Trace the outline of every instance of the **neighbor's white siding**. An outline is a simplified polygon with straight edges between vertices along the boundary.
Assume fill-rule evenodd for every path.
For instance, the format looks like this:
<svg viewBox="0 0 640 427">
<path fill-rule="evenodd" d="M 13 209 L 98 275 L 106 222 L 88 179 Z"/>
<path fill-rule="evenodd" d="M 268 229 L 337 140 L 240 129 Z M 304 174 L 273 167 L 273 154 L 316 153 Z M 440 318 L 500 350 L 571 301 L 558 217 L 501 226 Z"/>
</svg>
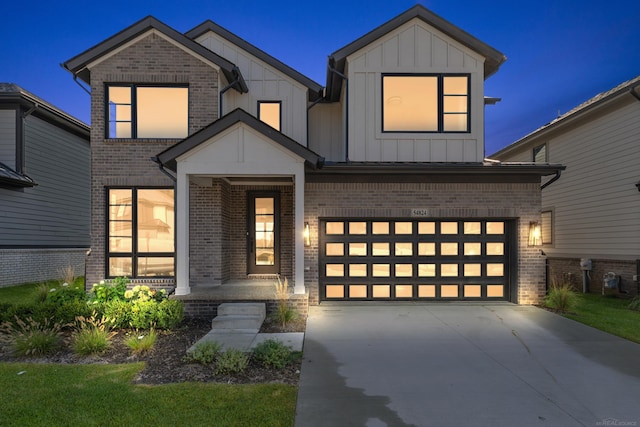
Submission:
<svg viewBox="0 0 640 427">
<path fill-rule="evenodd" d="M 16 169 L 16 111 L 12 109 L 10 110 L 0 110 L 0 161 L 12 169 Z"/>
<path fill-rule="evenodd" d="M 542 140 L 529 143 L 526 148 L 501 159 L 505 161 L 518 161 L 526 153 L 530 162 L 532 148 L 546 141 L 550 163 L 561 163 L 567 166 L 560 179 L 542 191 L 542 210 L 554 208 L 554 244 L 543 249 L 549 256 L 583 258 L 636 259 L 640 257 L 640 194 L 635 185 L 640 179 L 640 103 L 627 94 L 624 99 L 597 115 L 589 117 L 560 134 L 552 134 Z"/>
<path fill-rule="evenodd" d="M 484 155 L 484 106 L 483 93 L 484 73 L 483 68 L 484 58 L 418 19 L 414 19 L 362 49 L 347 57 L 347 73 L 349 80 L 349 159 L 356 161 L 408 161 L 431 162 L 482 162 Z M 382 73 L 470 73 L 471 97 L 471 133 L 382 133 L 381 94 L 382 85 L 381 78 Z"/>
<path fill-rule="evenodd" d="M 249 89 L 249 93 L 241 94 L 233 90 L 227 91 L 224 96 L 221 116 L 237 108 L 241 108 L 247 112 L 257 117 L 257 101 L 281 101 L 281 132 L 303 145 L 307 146 L 306 114 L 307 106 L 307 88 L 259 59 L 214 33 L 208 32 L 199 37 L 196 41 L 217 54 L 237 65 L 241 72 Z"/>
</svg>

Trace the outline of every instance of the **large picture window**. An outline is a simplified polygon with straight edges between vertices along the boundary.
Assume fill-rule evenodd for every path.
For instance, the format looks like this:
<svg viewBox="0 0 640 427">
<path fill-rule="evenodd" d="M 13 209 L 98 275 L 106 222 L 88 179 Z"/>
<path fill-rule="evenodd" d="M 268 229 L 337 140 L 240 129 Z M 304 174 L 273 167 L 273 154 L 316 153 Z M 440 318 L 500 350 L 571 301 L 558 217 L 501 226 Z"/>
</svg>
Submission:
<svg viewBox="0 0 640 427">
<path fill-rule="evenodd" d="M 382 87 L 383 101 L 382 110 L 383 124 L 382 128 L 383 132 L 470 132 L 470 118 L 469 75 L 437 75 L 382 75 Z"/>
<path fill-rule="evenodd" d="M 109 188 L 107 192 L 108 203 L 107 277 L 125 276 L 133 278 L 152 277 L 173 277 L 175 273 L 174 264 L 174 189 L 154 188 Z"/>
<path fill-rule="evenodd" d="M 110 85 L 106 87 L 107 111 L 107 138 L 183 138 L 188 136 L 188 87 L 164 86 L 118 85 Z"/>
</svg>

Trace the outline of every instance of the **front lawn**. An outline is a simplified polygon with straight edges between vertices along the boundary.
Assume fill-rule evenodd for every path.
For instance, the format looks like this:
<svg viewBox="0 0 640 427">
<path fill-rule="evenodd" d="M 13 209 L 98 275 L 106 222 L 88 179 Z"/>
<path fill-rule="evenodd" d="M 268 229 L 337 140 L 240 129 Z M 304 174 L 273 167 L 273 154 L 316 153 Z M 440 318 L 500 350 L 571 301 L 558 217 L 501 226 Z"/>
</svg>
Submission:
<svg viewBox="0 0 640 427">
<path fill-rule="evenodd" d="M 615 335 L 622 337 L 640 344 L 640 312 L 631 310 L 628 308 L 630 300 L 604 296 L 595 294 L 580 294 L 578 297 L 578 303 L 571 313 L 564 314 L 566 317 Z"/>
<path fill-rule="evenodd" d="M 67 426 L 71 425 L 98 426 L 151 425 L 157 426 L 195 425 L 236 426 L 293 426 L 297 391 L 295 386 L 280 384 L 233 385 L 206 383 L 184 383 L 153 386 L 132 385 L 132 380 L 143 367 L 142 363 L 111 365 L 74 365 L 11 363 L 0 363 L 0 386 L 3 408 L 0 412 L 0 426 Z"/>
</svg>

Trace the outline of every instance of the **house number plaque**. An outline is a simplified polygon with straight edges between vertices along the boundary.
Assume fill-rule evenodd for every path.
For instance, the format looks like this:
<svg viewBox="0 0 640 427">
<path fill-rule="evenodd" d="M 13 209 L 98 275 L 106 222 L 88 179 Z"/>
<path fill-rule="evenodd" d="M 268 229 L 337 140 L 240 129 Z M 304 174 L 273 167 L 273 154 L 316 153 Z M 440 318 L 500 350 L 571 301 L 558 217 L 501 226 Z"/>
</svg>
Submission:
<svg viewBox="0 0 640 427">
<path fill-rule="evenodd" d="M 414 217 L 428 217 L 430 216 L 430 212 L 429 209 L 423 208 L 413 208 L 411 211 L 411 216 Z"/>
</svg>

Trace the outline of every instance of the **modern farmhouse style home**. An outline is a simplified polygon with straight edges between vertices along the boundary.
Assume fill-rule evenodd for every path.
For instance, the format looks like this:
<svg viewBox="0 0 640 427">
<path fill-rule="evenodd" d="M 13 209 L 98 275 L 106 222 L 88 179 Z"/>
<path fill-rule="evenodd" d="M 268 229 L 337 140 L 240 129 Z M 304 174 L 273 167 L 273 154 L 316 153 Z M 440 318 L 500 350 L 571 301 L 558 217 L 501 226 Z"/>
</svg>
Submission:
<svg viewBox="0 0 640 427">
<path fill-rule="evenodd" d="M 540 221 L 541 178 L 558 174 L 563 166 L 531 162 L 512 164 L 484 161 L 484 82 L 507 58 L 500 52 L 418 5 L 329 55 L 325 87 L 209 20 L 183 34 L 149 16 L 64 63 L 66 68 L 92 89 L 92 253 L 87 266 L 88 282 L 124 275 L 153 286 L 174 287 L 176 296 L 192 302 L 219 289 L 238 290 L 236 299 L 252 299 L 251 284 L 286 276 L 293 293 L 313 305 L 324 301 L 495 300 L 534 304 L 545 294 L 545 259 L 530 233 Z"/>
</svg>

